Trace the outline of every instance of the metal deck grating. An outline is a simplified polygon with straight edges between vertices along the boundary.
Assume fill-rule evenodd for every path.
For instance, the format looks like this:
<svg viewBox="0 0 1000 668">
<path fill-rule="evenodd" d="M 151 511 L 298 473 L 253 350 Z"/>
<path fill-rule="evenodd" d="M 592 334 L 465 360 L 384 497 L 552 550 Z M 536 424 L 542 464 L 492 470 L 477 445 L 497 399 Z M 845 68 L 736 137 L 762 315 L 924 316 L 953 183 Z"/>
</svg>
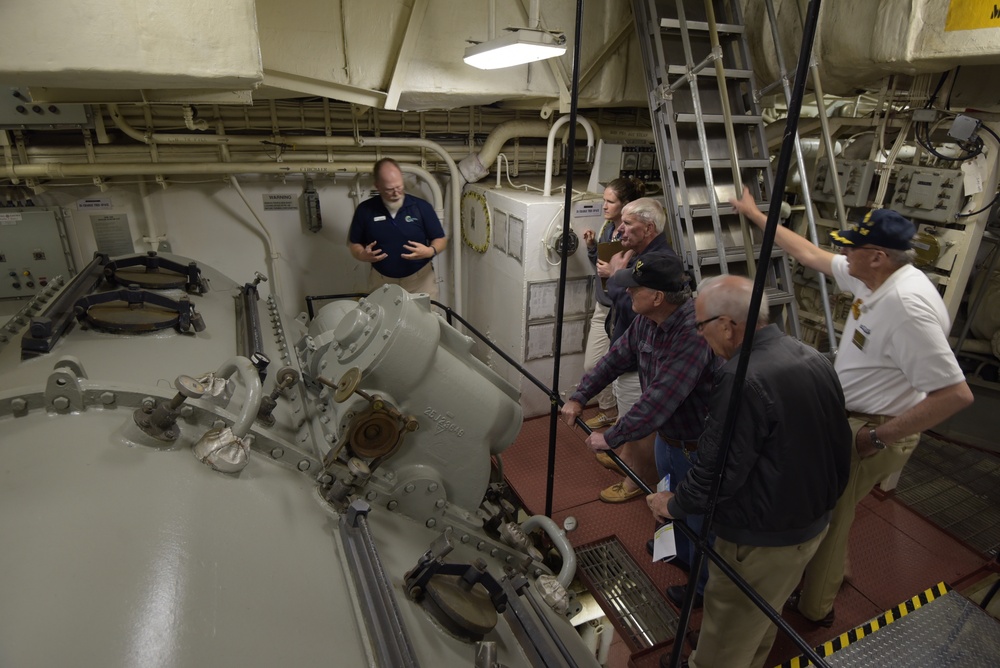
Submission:
<svg viewBox="0 0 1000 668">
<path fill-rule="evenodd" d="M 912 458 L 904 469 L 897 490 L 897 495 L 900 500 L 912 506 L 938 495 L 953 486 L 953 482 L 946 478 L 942 477 L 940 473 L 933 469 L 926 469 L 922 463 L 913 462 Z M 923 468 L 936 477 L 925 482 L 918 484 L 914 484 L 908 479 L 910 468 Z"/>
<path fill-rule="evenodd" d="M 1000 456 L 940 440 L 925 435 L 903 471 L 897 489 L 897 498 L 930 521 L 946 529 L 971 546 L 987 554 L 997 554 L 1000 549 Z"/>
<path fill-rule="evenodd" d="M 873 667 L 943 668 L 954 666 L 1000 666 L 1000 626 L 997 621 L 956 592 L 951 591 L 946 594 L 828 657 L 827 661 L 831 667 Z"/>
<path fill-rule="evenodd" d="M 659 645 L 673 639 L 676 634 L 678 616 L 666 603 L 649 578 L 640 568 L 615 537 L 577 550 L 578 574 L 582 577 L 633 652 Z"/>
<path fill-rule="evenodd" d="M 976 605 L 941 582 L 865 623 L 815 648 L 831 668 L 868 668 L 905 666 L 909 668 L 941 668 L 1000 665 L 1000 623 Z M 813 664 L 802 655 L 784 662 L 779 668 L 804 668 Z"/>
</svg>

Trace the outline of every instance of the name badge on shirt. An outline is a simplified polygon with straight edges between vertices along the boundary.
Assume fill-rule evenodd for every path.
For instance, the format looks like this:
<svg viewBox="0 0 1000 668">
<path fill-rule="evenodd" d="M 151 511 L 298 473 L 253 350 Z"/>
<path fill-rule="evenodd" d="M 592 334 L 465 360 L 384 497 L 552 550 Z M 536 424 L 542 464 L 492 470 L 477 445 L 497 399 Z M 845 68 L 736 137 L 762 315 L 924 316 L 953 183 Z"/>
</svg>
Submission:
<svg viewBox="0 0 1000 668">
<path fill-rule="evenodd" d="M 865 346 L 867 342 L 867 338 L 860 328 L 855 330 L 852 340 L 853 344 L 858 348 L 863 351 Z"/>
<path fill-rule="evenodd" d="M 386 216 L 377 216 L 373 218 L 374 223 L 375 222 L 382 221 L 386 220 Z"/>
</svg>

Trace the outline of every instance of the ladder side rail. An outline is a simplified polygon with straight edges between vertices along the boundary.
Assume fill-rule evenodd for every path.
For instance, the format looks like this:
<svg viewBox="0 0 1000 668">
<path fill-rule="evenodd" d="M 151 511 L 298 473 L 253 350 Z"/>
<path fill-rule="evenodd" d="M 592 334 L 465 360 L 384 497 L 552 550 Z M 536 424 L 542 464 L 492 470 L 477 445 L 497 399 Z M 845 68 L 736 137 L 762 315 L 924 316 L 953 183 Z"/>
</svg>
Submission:
<svg viewBox="0 0 1000 668">
<path fill-rule="evenodd" d="M 647 75 L 648 101 L 654 132 L 654 138 L 661 175 L 665 185 L 664 202 L 668 216 L 669 232 L 665 228 L 664 232 L 681 257 L 694 257 L 696 253 L 693 236 L 686 240 L 677 207 L 680 195 L 672 175 L 670 156 L 677 144 L 676 132 L 669 138 L 663 133 L 673 115 L 671 97 L 663 92 L 669 93 L 668 77 L 660 28 L 655 13 L 655 0 L 634 0 L 633 12 L 639 37 L 640 49 Z"/>
<path fill-rule="evenodd" d="M 724 55 L 720 41 L 713 0 L 706 0 L 708 30 L 712 51 L 718 55 L 715 61 L 715 73 L 721 104 L 724 125 L 730 157 L 735 193 L 742 193 L 743 187 L 737 144 L 733 120 L 731 103 L 728 93 L 728 79 L 725 75 L 723 61 Z M 749 226 L 744 217 L 739 215 L 742 240 L 746 256 L 748 276 L 752 278 L 756 275 L 756 264 L 754 256 L 753 242 Z M 709 195 L 717 210 L 718 205 L 714 187 L 709 190 Z"/>
<path fill-rule="evenodd" d="M 714 176 L 712 172 L 711 157 L 708 151 L 708 142 L 704 124 L 697 74 L 688 83 L 692 98 L 693 110 L 699 147 L 702 157 L 706 187 L 708 191 L 712 225 L 715 237 L 720 267 L 723 273 L 728 273 L 728 263 L 723 240 L 717 199 L 714 194 Z M 690 71 L 694 66 L 690 37 L 683 4 L 684 0 L 676 1 L 680 31 L 687 69 Z M 688 216 L 691 212 L 690 203 L 686 200 Z M 685 200 L 689 199 L 688 194 L 685 188 Z M 679 167 L 683 170 L 683 162 Z"/>
</svg>

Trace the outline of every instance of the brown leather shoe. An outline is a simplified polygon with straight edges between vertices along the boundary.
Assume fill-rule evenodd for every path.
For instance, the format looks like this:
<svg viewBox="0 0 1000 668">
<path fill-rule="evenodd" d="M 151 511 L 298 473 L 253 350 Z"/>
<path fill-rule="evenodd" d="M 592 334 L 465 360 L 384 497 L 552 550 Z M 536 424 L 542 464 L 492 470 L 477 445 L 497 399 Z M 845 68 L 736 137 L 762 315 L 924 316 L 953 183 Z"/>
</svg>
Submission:
<svg viewBox="0 0 1000 668">
<path fill-rule="evenodd" d="M 795 612 L 808 621 L 825 628 L 831 628 L 835 620 L 835 612 L 832 608 L 821 620 L 813 620 L 807 617 L 800 612 L 799 607 L 801 596 L 801 591 L 795 591 L 789 597 L 785 603 L 784 608 Z"/>
<path fill-rule="evenodd" d="M 601 412 L 593 418 L 584 421 L 588 428 L 592 429 L 596 429 L 613 426 L 617 421 L 619 416 L 610 416 L 603 412 Z"/>
<path fill-rule="evenodd" d="M 615 461 L 610 456 L 603 452 L 596 453 L 596 458 L 599 464 L 606 468 L 615 472 L 624 474 Z"/>
<path fill-rule="evenodd" d="M 643 490 L 638 488 L 630 491 L 625 488 L 625 482 L 619 482 L 601 491 L 600 496 L 600 500 L 607 503 L 623 503 L 644 494 Z"/>
</svg>

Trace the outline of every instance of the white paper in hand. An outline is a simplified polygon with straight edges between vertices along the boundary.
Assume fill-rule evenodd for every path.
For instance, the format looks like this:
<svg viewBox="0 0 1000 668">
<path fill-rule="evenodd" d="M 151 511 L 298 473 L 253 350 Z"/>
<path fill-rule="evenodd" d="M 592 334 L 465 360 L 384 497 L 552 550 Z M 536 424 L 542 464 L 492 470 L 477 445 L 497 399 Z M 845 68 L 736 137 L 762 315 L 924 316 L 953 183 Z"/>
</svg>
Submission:
<svg viewBox="0 0 1000 668">
<path fill-rule="evenodd" d="M 670 474 L 668 473 L 658 482 L 656 490 L 658 492 L 663 492 L 670 491 Z"/>
<path fill-rule="evenodd" d="M 653 561 L 670 560 L 676 556 L 676 549 L 673 523 L 668 523 L 656 530 L 654 537 L 654 542 Z"/>
</svg>

